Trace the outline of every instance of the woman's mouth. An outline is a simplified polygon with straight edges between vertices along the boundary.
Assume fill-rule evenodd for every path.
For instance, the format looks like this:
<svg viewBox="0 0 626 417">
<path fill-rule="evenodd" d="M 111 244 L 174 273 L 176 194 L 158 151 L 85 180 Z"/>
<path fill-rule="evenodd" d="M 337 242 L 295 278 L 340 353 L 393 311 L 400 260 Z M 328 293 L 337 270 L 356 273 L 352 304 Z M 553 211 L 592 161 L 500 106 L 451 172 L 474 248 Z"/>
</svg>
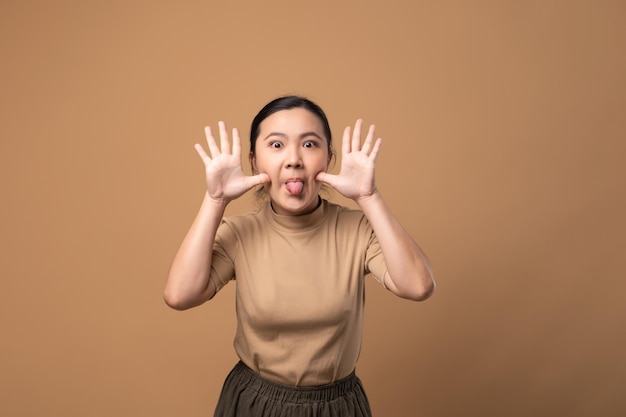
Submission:
<svg viewBox="0 0 626 417">
<path fill-rule="evenodd" d="M 303 191 L 304 185 L 303 181 L 300 179 L 290 179 L 285 182 L 285 185 L 289 193 L 293 195 L 299 195 Z"/>
</svg>

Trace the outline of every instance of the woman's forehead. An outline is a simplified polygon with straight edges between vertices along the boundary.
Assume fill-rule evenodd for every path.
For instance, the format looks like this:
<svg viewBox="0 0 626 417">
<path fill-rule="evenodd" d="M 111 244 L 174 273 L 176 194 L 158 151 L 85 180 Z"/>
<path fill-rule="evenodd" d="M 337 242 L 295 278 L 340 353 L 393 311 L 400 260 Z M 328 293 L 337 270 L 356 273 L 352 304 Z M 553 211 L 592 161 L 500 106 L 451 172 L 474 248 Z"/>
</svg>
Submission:
<svg viewBox="0 0 626 417">
<path fill-rule="evenodd" d="M 299 134 L 303 132 L 310 131 L 318 133 L 320 137 L 325 137 L 323 125 L 318 116 L 306 109 L 302 108 L 292 108 L 294 109 L 281 110 L 272 114 L 262 121 L 260 125 L 260 136 L 264 136 L 272 132 L 287 134 Z"/>
</svg>

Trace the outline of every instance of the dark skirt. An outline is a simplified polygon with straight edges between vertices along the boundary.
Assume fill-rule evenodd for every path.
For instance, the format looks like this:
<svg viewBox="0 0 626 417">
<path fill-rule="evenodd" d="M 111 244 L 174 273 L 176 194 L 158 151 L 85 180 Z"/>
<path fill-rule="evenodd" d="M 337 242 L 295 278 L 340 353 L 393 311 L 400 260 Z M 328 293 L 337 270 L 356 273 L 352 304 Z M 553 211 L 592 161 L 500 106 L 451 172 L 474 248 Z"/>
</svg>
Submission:
<svg viewBox="0 0 626 417">
<path fill-rule="evenodd" d="M 361 382 L 354 372 L 342 379 L 329 384 L 313 387 L 295 387 L 274 382 L 262 377 L 240 361 L 230 373 L 226 379 L 215 412 L 214 417 L 371 417 L 370 406 Z"/>
</svg>

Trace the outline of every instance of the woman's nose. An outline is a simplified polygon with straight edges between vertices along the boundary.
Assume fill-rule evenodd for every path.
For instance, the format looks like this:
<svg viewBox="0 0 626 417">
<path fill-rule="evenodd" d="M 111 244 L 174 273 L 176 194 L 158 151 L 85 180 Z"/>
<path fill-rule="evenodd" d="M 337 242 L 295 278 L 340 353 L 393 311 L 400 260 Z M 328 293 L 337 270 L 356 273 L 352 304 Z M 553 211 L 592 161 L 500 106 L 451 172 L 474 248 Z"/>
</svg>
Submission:
<svg viewBox="0 0 626 417">
<path fill-rule="evenodd" d="M 285 164 L 287 168 L 301 168 L 302 166 L 302 161 L 301 156 L 298 150 L 294 149 L 289 152 L 287 156 L 286 163 L 287 164 Z"/>
</svg>

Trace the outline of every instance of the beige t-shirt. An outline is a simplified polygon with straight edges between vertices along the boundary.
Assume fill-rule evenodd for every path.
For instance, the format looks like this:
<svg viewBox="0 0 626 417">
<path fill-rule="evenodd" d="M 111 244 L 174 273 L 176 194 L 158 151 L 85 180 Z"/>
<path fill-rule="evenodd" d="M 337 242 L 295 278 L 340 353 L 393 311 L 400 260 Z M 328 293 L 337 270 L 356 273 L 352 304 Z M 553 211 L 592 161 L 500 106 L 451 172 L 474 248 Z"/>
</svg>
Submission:
<svg viewBox="0 0 626 417">
<path fill-rule="evenodd" d="M 368 221 L 361 211 L 350 209 L 322 200 L 320 206 L 312 213 L 300 216 L 282 216 L 275 214 L 268 203 L 252 214 L 225 218 L 218 230 L 213 252 L 211 277 L 218 290 L 232 279 L 237 279 L 236 294 L 237 330 L 234 343 L 237 354 L 246 365 L 268 379 L 289 385 L 308 386 L 322 385 L 345 377 L 354 371 L 361 347 L 364 307 L 364 276 L 369 273 L 381 284 L 387 268 L 378 242 Z"/>
</svg>

